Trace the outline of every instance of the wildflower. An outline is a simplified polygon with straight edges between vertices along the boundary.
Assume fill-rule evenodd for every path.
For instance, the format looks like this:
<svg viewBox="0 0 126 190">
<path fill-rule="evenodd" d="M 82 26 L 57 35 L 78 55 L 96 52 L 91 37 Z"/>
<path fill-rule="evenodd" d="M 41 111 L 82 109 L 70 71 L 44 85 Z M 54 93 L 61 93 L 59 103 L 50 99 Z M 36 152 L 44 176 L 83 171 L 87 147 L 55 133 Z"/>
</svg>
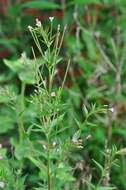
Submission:
<svg viewBox="0 0 126 190">
<path fill-rule="evenodd" d="M 77 17 L 77 12 L 75 11 L 73 15 L 73 17 L 76 21 Z"/>
<path fill-rule="evenodd" d="M 111 153 L 111 149 L 106 149 L 106 153 L 109 154 Z"/>
<path fill-rule="evenodd" d="M 86 135 L 86 140 L 90 140 L 92 137 L 90 133 L 87 137 Z"/>
<path fill-rule="evenodd" d="M 4 188 L 5 187 L 5 183 L 2 181 L 0 181 L 0 188 Z"/>
<path fill-rule="evenodd" d="M 46 151 L 47 148 L 46 145 L 43 145 L 43 147 Z"/>
<path fill-rule="evenodd" d="M 113 114 L 115 110 L 114 107 L 112 107 L 107 110 L 111 111 Z"/>
<path fill-rule="evenodd" d="M 41 27 L 42 26 L 41 22 L 37 17 L 36 20 L 36 25 L 37 27 Z"/>
<path fill-rule="evenodd" d="M 101 34 L 100 31 L 96 31 L 95 33 L 94 31 L 94 36 L 97 38 L 99 38 Z"/>
<path fill-rule="evenodd" d="M 64 27 L 64 30 L 68 29 L 67 28 L 67 23 Z"/>
<path fill-rule="evenodd" d="M 54 148 L 55 147 L 57 143 L 54 141 L 53 144 Z"/>
<path fill-rule="evenodd" d="M 57 148 L 57 152 L 61 151 L 59 150 L 61 149 Z"/>
<path fill-rule="evenodd" d="M 78 148 L 83 148 L 82 141 L 82 139 L 78 139 L 78 137 L 76 133 L 72 138 L 72 141 L 73 145 L 74 145 Z"/>
<path fill-rule="evenodd" d="M 35 89 L 34 92 L 37 93 L 39 92 Z"/>
<path fill-rule="evenodd" d="M 30 32 L 32 31 L 33 27 L 29 25 L 28 28 Z"/>
<path fill-rule="evenodd" d="M 54 18 L 55 17 L 49 17 L 50 22 L 52 22 Z"/>
<path fill-rule="evenodd" d="M 0 160 L 3 160 L 3 156 L 0 155 Z"/>
<path fill-rule="evenodd" d="M 53 91 L 51 94 L 51 97 L 55 97 L 56 95 L 55 91 L 54 93 Z"/>
<path fill-rule="evenodd" d="M 24 59 L 26 59 L 26 53 L 24 51 L 22 54 L 21 52 L 21 57 Z"/>
<path fill-rule="evenodd" d="M 60 24 L 59 23 L 57 29 L 59 32 L 60 28 Z"/>
<path fill-rule="evenodd" d="M 72 138 L 72 142 L 75 143 L 79 142 L 78 141 L 78 138 L 74 135 Z"/>
<path fill-rule="evenodd" d="M 110 107 L 109 109 L 109 105 L 104 105 L 104 107 L 108 108 L 109 111 L 113 113 L 114 113 L 115 109 L 114 107 Z"/>
<path fill-rule="evenodd" d="M 56 69 L 54 73 L 55 76 L 58 72 L 58 69 Z"/>
</svg>

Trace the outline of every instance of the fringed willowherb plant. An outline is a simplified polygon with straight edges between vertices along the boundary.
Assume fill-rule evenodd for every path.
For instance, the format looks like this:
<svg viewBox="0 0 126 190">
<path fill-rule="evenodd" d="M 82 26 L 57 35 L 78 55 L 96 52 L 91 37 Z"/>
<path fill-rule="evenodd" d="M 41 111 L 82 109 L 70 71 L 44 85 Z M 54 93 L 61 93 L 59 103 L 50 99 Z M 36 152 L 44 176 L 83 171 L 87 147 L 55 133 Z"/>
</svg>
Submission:
<svg viewBox="0 0 126 190">
<path fill-rule="evenodd" d="M 7 88 L 1 91 L 3 97 L 2 101 L 9 103 L 15 112 L 17 125 L 19 129 L 19 141 L 15 140 L 11 141 L 15 149 L 14 152 L 14 157 L 13 164 L 16 172 L 18 171 L 18 182 L 22 189 L 24 189 L 24 183 L 25 177 L 21 177 L 23 174 L 26 160 L 30 160 L 35 166 L 34 177 L 36 177 L 35 184 L 27 187 L 37 190 L 53 190 L 72 189 L 76 190 L 77 188 L 74 183 L 75 179 L 74 175 L 75 169 L 70 166 L 69 161 L 72 154 L 70 152 L 76 148 L 80 149 L 83 148 L 82 133 L 85 127 L 93 125 L 91 120 L 92 116 L 101 113 L 106 113 L 107 110 L 113 112 L 113 108 L 109 108 L 105 106 L 102 108 L 96 107 L 95 103 L 88 110 L 86 106 L 84 106 L 82 111 L 84 115 L 83 123 L 74 118 L 76 127 L 74 130 L 72 126 L 64 125 L 64 121 L 67 117 L 68 105 L 62 101 L 62 94 L 70 63 L 69 59 L 61 85 L 57 86 L 55 80 L 57 72 L 57 65 L 63 60 L 60 56 L 60 51 L 66 30 L 66 25 L 61 33 L 61 29 L 59 24 L 56 33 L 53 33 L 53 16 L 50 19 L 50 24 L 49 28 L 45 29 L 40 21 L 36 18 L 36 25 L 34 28 L 30 26 L 28 27 L 36 45 L 37 49 L 32 47 L 33 60 L 27 58 L 24 52 L 19 60 L 13 61 L 4 60 L 5 63 L 15 74 L 16 72 L 21 82 L 21 86 L 20 93 L 13 93 L 13 89 Z M 105 153 L 105 166 L 103 167 L 96 161 L 93 162 L 101 169 L 102 175 L 97 185 L 94 185 L 90 182 L 86 182 L 87 189 L 91 190 L 95 189 L 100 190 L 109 190 L 114 188 L 109 187 L 109 180 L 110 169 L 116 154 L 120 154 L 125 152 L 125 149 L 118 151 L 115 149 Z M 35 86 L 32 94 L 29 99 L 25 97 L 25 91 L 27 84 L 31 84 Z M 7 178 L 3 176 L 0 180 L 6 183 L 6 187 L 9 188 L 7 182 Z M 39 51 L 41 57 L 36 56 L 36 51 Z M 18 187 L 12 186 L 15 190 Z M 90 133 L 86 139 L 90 138 Z M 68 132 L 70 129 L 71 133 Z"/>
<path fill-rule="evenodd" d="M 74 147 L 81 147 L 81 142 L 72 142 L 70 137 L 63 139 L 62 135 L 64 131 L 68 129 L 68 126 L 63 126 L 63 121 L 65 118 L 65 114 L 67 106 L 61 100 L 61 96 L 70 63 L 69 59 L 64 77 L 62 83 L 60 87 L 56 88 L 54 83 L 55 81 L 55 76 L 57 72 L 57 64 L 62 60 L 59 55 L 60 51 L 63 41 L 66 30 L 66 25 L 64 28 L 62 34 L 60 26 L 59 24 L 57 28 L 56 34 L 53 34 L 52 27 L 53 22 L 53 18 L 51 16 L 50 21 L 50 26 L 48 29 L 44 29 L 40 21 L 36 19 L 36 28 L 28 27 L 30 31 L 43 60 L 43 63 L 40 65 L 34 65 L 36 76 L 36 86 L 34 94 L 31 97 L 31 104 L 33 104 L 36 109 L 37 117 L 37 122 L 32 124 L 27 131 L 28 136 L 29 136 L 38 132 L 39 136 L 33 145 L 34 147 L 33 155 L 28 157 L 39 169 L 40 173 L 39 174 L 40 183 L 40 187 L 35 189 L 40 189 L 57 190 L 61 189 L 65 186 L 70 186 L 70 182 L 74 181 L 74 177 L 71 176 L 72 168 L 68 164 L 68 157 L 70 150 Z M 35 60 L 36 60 L 35 50 L 32 48 L 33 55 Z"/>
<path fill-rule="evenodd" d="M 65 118 L 65 114 L 67 111 L 67 106 L 61 100 L 61 96 L 70 63 L 69 60 L 66 70 L 66 72 L 60 87 L 56 88 L 54 82 L 57 69 L 57 64 L 62 60 L 59 55 L 63 40 L 66 29 L 65 26 L 62 35 L 61 32 L 60 25 L 58 25 L 56 34 L 53 34 L 52 30 L 53 18 L 50 18 L 50 28 L 44 29 L 41 22 L 36 18 L 36 27 L 34 28 L 30 26 L 28 27 L 31 33 L 37 47 L 43 59 L 43 63 L 39 65 L 35 64 L 36 80 L 36 88 L 34 93 L 31 97 L 31 104 L 33 104 L 36 109 L 37 117 L 37 122 L 34 123 L 28 128 L 27 133 L 29 137 L 33 134 L 39 133 L 39 137 L 33 144 L 34 148 L 33 155 L 28 158 L 39 168 L 40 172 L 39 179 L 40 177 L 40 187 L 35 189 L 59 190 L 65 188 L 69 189 L 73 188 L 72 182 L 75 180 L 72 174 L 74 171 L 70 166 L 68 162 L 71 152 L 73 148 L 83 148 L 83 143 L 81 137 L 82 126 L 91 124 L 88 121 L 91 116 L 97 114 L 101 113 L 105 113 L 108 109 L 108 107 L 98 108 L 93 104 L 89 112 L 85 106 L 83 112 L 84 110 L 85 118 L 84 123 L 81 124 L 75 119 L 77 123 L 78 127 L 77 131 L 72 134 L 72 139 L 69 135 L 65 135 L 65 139 L 63 136 L 67 129 L 71 127 L 62 125 Z M 32 47 L 33 56 L 36 61 L 35 51 Z"/>
</svg>

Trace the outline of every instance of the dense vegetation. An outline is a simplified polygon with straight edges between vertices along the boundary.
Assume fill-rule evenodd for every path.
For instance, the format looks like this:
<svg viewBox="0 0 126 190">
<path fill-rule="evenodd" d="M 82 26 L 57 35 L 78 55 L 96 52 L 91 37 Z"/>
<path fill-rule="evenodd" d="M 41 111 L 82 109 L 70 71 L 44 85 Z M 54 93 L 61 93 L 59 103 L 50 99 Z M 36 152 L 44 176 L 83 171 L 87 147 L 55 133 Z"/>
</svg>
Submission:
<svg viewBox="0 0 126 190">
<path fill-rule="evenodd" d="M 126 84 L 125 80 L 126 72 L 126 4 L 125 0 L 38 0 L 1 0 L 0 5 L 0 111 L 0 188 L 7 190 L 73 190 L 126 190 L 126 128 L 125 124 L 126 120 Z"/>
</svg>

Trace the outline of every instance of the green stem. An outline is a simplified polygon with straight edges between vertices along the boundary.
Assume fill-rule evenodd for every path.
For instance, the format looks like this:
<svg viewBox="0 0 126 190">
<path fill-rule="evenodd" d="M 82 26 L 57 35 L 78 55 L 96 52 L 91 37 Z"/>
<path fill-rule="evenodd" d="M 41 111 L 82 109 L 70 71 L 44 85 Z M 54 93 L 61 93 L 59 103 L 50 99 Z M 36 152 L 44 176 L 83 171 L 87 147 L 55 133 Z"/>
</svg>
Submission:
<svg viewBox="0 0 126 190">
<path fill-rule="evenodd" d="M 51 69 L 49 67 L 49 93 L 51 93 L 52 85 L 51 73 Z"/>
<path fill-rule="evenodd" d="M 23 112 L 25 107 L 24 100 L 25 87 L 25 83 L 22 83 L 21 86 L 21 96 L 20 94 L 21 98 L 21 106 L 19 116 L 19 141 L 22 142 L 24 135 L 25 132 L 24 127 L 23 116 Z"/>
<path fill-rule="evenodd" d="M 25 83 L 22 82 L 21 91 L 21 101 L 22 107 L 21 108 L 23 112 L 24 109 L 24 102 L 25 90 Z"/>
<path fill-rule="evenodd" d="M 48 157 L 47 164 L 47 170 L 48 184 L 48 190 L 51 190 L 51 174 L 50 161 L 50 147 L 49 138 L 48 141 L 48 148 L 47 157 L 48 155 L 47 159 Z"/>
</svg>

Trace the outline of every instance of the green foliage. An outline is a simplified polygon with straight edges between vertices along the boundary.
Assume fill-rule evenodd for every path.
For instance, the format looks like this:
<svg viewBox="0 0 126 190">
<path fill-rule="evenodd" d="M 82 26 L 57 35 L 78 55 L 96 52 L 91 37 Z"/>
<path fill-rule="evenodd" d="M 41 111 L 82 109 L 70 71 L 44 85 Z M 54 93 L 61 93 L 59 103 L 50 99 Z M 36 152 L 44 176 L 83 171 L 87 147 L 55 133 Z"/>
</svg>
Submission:
<svg viewBox="0 0 126 190">
<path fill-rule="evenodd" d="M 36 67 L 40 67 L 38 66 L 42 64 L 42 61 L 40 60 L 31 60 L 26 57 L 25 53 L 23 53 L 21 58 L 17 60 L 13 61 L 10 61 L 5 59 L 4 62 L 11 70 L 17 74 L 18 74 L 19 79 L 24 83 L 27 84 L 35 84 L 36 82 L 35 75 Z"/>
</svg>

